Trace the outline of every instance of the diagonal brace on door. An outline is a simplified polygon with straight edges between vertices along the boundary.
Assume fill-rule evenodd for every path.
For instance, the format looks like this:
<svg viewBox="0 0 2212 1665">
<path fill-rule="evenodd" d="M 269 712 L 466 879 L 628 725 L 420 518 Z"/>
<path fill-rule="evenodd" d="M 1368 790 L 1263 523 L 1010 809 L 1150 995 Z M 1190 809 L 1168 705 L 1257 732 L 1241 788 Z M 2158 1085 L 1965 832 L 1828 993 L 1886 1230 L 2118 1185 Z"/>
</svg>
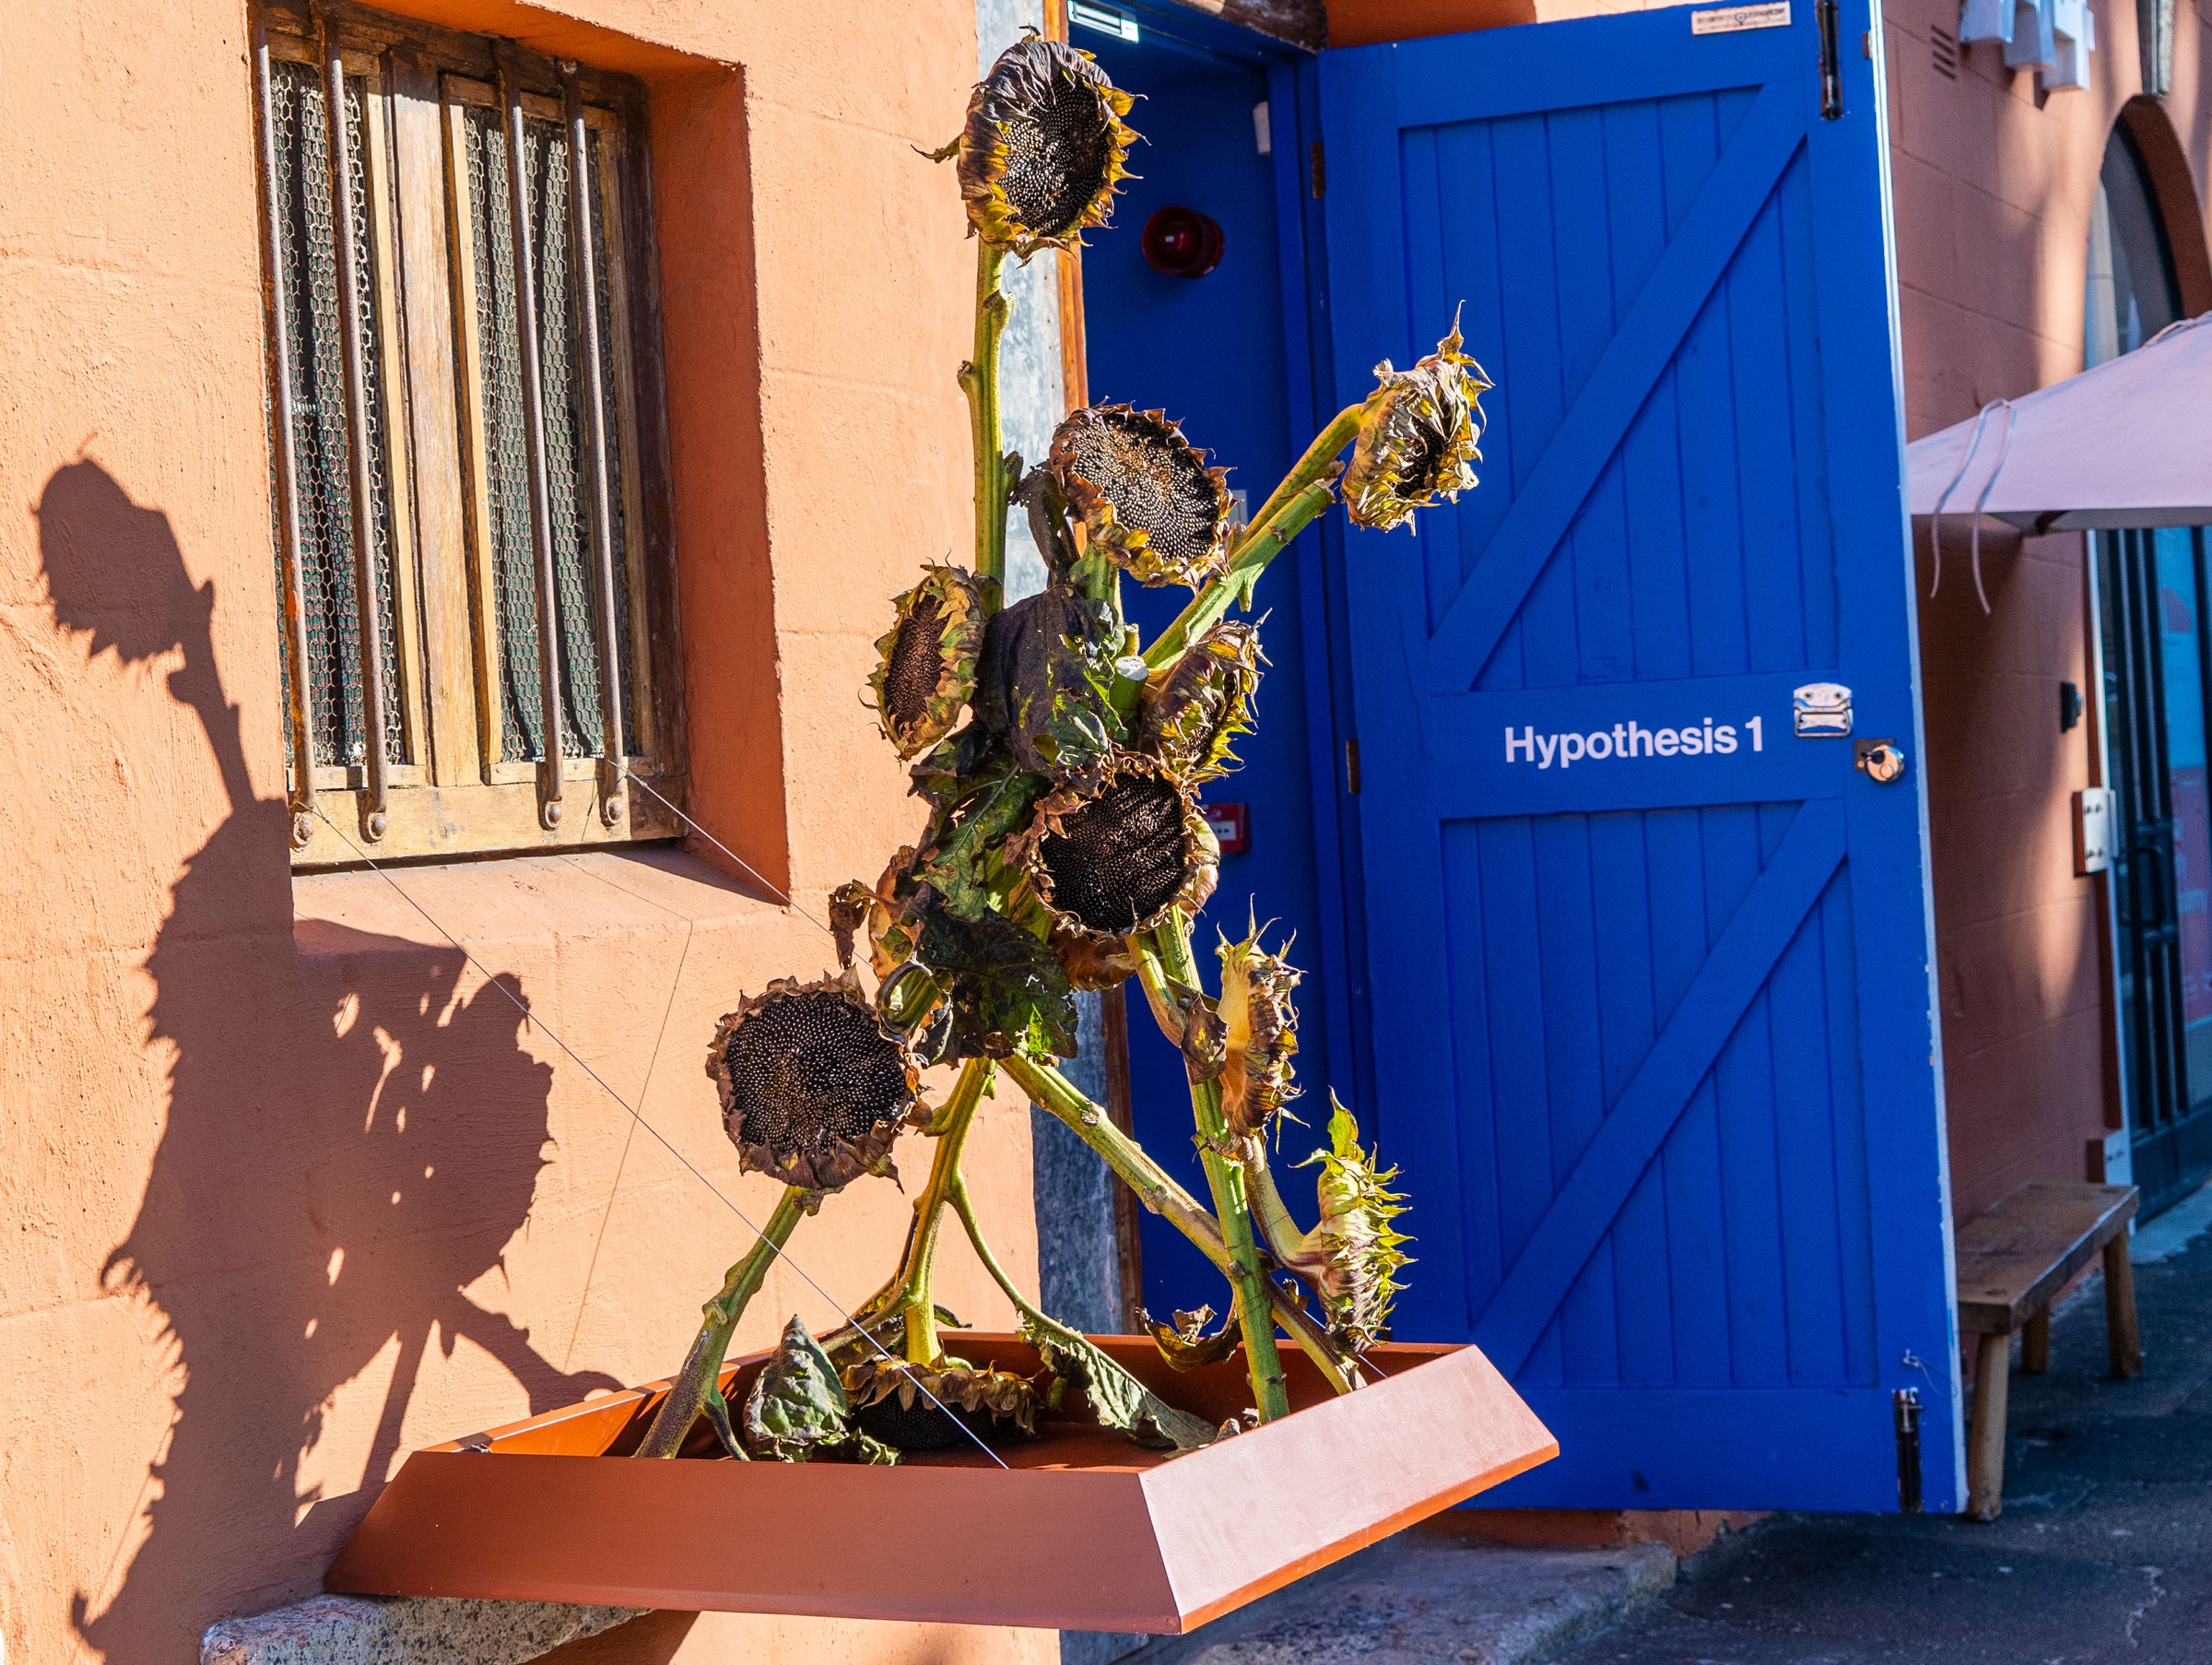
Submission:
<svg viewBox="0 0 2212 1665">
<path fill-rule="evenodd" d="M 1845 856 L 1845 819 L 1840 800 L 1819 798 L 1803 804 L 1777 850 L 1734 914 L 1665 1025 L 1580 1158 L 1477 1321 L 1473 1340 L 1510 1378 L 1522 1367 L 1614 1221 Z"/>
<path fill-rule="evenodd" d="M 1462 693 L 1472 686 L 1667 366 L 1806 136 L 1803 89 L 1795 81 L 1776 81 L 1760 91 L 1527 480 L 1520 490 L 1429 644 L 1429 686 L 1439 693 Z"/>
</svg>

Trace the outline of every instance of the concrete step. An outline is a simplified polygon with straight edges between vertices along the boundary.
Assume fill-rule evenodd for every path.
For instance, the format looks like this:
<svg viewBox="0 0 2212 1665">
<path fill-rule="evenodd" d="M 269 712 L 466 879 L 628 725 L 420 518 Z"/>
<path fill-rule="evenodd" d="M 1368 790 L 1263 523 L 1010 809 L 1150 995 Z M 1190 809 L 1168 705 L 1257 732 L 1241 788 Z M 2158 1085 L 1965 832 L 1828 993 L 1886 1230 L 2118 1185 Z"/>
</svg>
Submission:
<svg viewBox="0 0 2212 1665">
<path fill-rule="evenodd" d="M 1063 1636 L 1063 1665 L 1536 1665 L 1611 1628 L 1675 1583 L 1674 1553 L 1655 1542 L 1596 1550 L 1539 1550 L 1483 1544 L 1417 1530 L 1405 1532 L 1185 1636 L 1161 1639 L 1127 1650 L 1139 1638 Z"/>
</svg>

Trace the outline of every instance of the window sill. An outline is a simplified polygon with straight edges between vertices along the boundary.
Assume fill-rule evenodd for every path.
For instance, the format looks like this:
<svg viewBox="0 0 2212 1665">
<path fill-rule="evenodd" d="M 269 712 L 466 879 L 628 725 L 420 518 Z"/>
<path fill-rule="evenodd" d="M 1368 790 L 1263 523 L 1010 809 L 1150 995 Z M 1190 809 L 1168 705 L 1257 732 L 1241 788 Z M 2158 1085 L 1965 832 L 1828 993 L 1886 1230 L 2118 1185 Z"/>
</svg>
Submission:
<svg viewBox="0 0 2212 1665">
<path fill-rule="evenodd" d="M 295 948 L 304 957 L 343 957 L 447 946 L 446 929 L 470 948 L 504 942 L 569 939 L 672 927 L 740 927 L 782 920 L 785 907 L 685 851 L 666 847 L 587 850 L 492 860 L 296 875 L 293 880 Z"/>
<path fill-rule="evenodd" d="M 387 1598 L 325 1595 L 263 1613 L 222 1622 L 207 1629 L 201 1642 L 200 1665 L 441 1665 L 465 1659 L 475 1665 L 524 1665 L 569 1642 L 601 1634 L 648 1610 L 436 1598 Z"/>
</svg>

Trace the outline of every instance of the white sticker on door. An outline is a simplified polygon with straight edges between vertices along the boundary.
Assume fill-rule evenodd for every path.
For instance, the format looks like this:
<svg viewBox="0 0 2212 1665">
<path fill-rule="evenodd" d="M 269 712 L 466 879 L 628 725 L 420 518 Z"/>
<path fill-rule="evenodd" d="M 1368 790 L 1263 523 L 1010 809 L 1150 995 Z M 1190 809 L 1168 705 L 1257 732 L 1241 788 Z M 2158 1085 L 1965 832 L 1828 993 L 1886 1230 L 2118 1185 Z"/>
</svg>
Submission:
<svg viewBox="0 0 2212 1665">
<path fill-rule="evenodd" d="M 1769 0 L 1769 3 L 1696 10 L 1689 14 L 1693 36 L 1774 28 L 1787 27 L 1791 20 L 1789 0 Z"/>
</svg>

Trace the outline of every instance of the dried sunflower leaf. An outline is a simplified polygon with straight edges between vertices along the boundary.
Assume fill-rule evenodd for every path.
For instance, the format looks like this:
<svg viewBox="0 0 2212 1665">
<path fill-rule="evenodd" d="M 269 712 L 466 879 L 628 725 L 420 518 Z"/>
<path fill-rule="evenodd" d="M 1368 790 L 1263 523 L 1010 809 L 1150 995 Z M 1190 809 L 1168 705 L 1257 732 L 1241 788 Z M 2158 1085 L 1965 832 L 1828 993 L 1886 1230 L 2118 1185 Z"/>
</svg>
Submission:
<svg viewBox="0 0 2212 1665">
<path fill-rule="evenodd" d="M 1040 775 L 1008 770 L 979 783 L 948 834 L 925 856 L 914 877 L 935 890 L 956 917 L 979 919 L 1003 899 L 1014 882 L 1009 865 L 1000 854 L 1006 836 L 1021 827 L 1051 784 Z"/>
<path fill-rule="evenodd" d="M 1045 1364 L 1063 1383 L 1081 1390 L 1100 1424 L 1119 1430 L 1138 1445 L 1185 1451 L 1199 1449 L 1218 1438 L 1218 1430 L 1204 1421 L 1166 1403 L 1086 1338 L 1055 1325 L 1048 1327 L 1024 1315 L 1021 1333 L 1037 1348 Z"/>
<path fill-rule="evenodd" d="M 744 1416 L 745 1440 L 757 1454 L 781 1461 L 803 1463 L 818 1452 L 855 1447 L 865 1461 L 896 1461 L 896 1455 L 882 1456 L 868 1448 L 876 1445 L 851 1426 L 851 1405 L 838 1372 L 796 1315 L 788 1321 L 778 1348 L 760 1373 L 747 1401 Z"/>
<path fill-rule="evenodd" d="M 978 721 L 1000 739 L 1018 766 L 1061 782 L 1097 785 L 1125 734 L 1110 699 L 1121 635 L 1105 604 L 1056 585 L 993 616 L 984 633 L 974 703 Z"/>
<path fill-rule="evenodd" d="M 966 921 L 941 905 L 922 911 L 917 956 L 950 985 L 953 1017 L 952 1057 L 1006 1057 L 1018 1050 L 1039 1057 L 1075 1056 L 1077 1015 L 1069 976 L 1050 946 L 994 912 Z"/>
<path fill-rule="evenodd" d="M 1226 1361 L 1234 1355 L 1241 1342 L 1241 1332 L 1233 1316 L 1213 1335 L 1205 1334 L 1205 1327 L 1215 1316 L 1210 1305 L 1203 1305 L 1194 1311 L 1178 1310 L 1172 1314 L 1172 1324 L 1164 1324 L 1144 1313 L 1142 1318 L 1167 1364 L 1180 1372 Z"/>
</svg>

